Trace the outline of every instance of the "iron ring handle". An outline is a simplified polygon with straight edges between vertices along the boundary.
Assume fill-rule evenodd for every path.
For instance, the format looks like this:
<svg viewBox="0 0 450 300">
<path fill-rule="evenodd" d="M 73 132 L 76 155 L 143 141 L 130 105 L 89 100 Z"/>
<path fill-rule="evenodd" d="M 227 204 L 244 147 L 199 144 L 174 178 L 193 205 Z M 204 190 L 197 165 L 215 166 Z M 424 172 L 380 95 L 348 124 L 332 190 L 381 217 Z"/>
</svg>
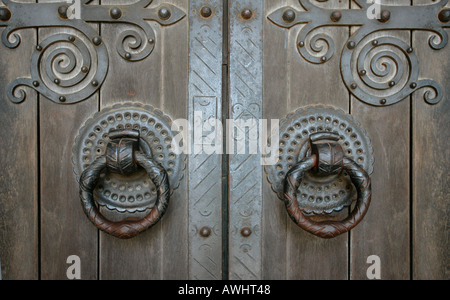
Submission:
<svg viewBox="0 0 450 300">
<path fill-rule="evenodd" d="M 80 181 L 80 199 L 85 213 L 94 225 L 101 230 L 111 235 L 121 239 L 128 239 L 132 238 L 154 226 L 163 216 L 168 208 L 170 196 L 170 187 L 167 173 L 163 167 L 141 151 L 136 151 L 135 156 L 137 164 L 144 168 L 152 181 L 155 184 L 157 193 L 157 200 L 155 205 L 147 216 L 140 220 L 134 221 L 113 222 L 105 218 L 100 212 L 95 203 L 93 193 L 102 172 L 107 166 L 107 160 L 105 156 L 100 157 L 96 160 L 82 173 Z"/>
<path fill-rule="evenodd" d="M 356 205 L 348 217 L 342 221 L 328 221 L 316 222 L 305 216 L 299 207 L 297 199 L 297 191 L 301 185 L 304 176 L 306 172 L 316 167 L 317 163 L 317 155 L 314 154 L 297 163 L 287 174 L 284 183 L 284 200 L 286 208 L 290 217 L 299 227 L 312 234 L 325 239 L 331 239 L 349 231 L 358 225 L 366 215 L 371 201 L 371 181 L 369 176 L 360 165 L 348 158 L 344 156 L 343 167 L 349 175 L 357 191 L 357 200 Z"/>
</svg>

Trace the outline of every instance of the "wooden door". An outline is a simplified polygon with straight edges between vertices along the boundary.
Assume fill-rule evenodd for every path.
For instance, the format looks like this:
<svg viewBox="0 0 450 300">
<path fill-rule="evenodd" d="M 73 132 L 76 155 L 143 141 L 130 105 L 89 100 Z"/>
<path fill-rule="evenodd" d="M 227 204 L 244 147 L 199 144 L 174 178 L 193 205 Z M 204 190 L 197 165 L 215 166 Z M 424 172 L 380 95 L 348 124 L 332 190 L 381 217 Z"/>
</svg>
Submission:
<svg viewBox="0 0 450 300">
<path fill-rule="evenodd" d="M 67 279 L 79 265 L 81 279 L 238 279 L 365 279 L 375 274 L 384 279 L 449 279 L 448 224 L 449 89 L 447 32 L 449 24 L 447 1 L 413 0 L 383 0 L 378 19 L 369 19 L 367 12 L 375 7 L 365 1 L 265 0 L 167 0 L 39 1 L 18 1 L 3 1 L 0 18 L 2 41 L 0 48 L 0 116 L 2 145 L 0 149 L 0 258 L 2 279 Z M 182 137 L 195 153 L 188 153 L 172 194 L 166 214 L 155 226 L 131 239 L 119 239 L 100 230 L 90 222 L 80 205 L 80 175 L 73 163 L 82 127 L 104 112 L 125 104 L 145 108 L 165 120 L 193 128 L 209 126 L 201 137 L 201 142 L 215 132 L 214 153 L 206 153 L 194 134 Z M 251 133 L 262 120 L 281 122 L 299 110 L 307 110 L 311 106 L 326 107 L 356 122 L 370 141 L 372 200 L 368 213 L 356 228 L 333 239 L 324 239 L 305 232 L 292 221 L 270 178 L 270 166 L 262 165 L 263 152 L 250 153 Z M 386 75 L 366 74 L 346 63 L 346 55 L 363 50 L 367 43 L 377 49 L 363 71 Z M 91 54 L 90 67 L 83 70 L 84 63 L 73 66 L 88 82 L 80 88 L 66 83 L 72 59 L 85 58 L 87 52 Z M 235 128 L 226 126 L 228 120 L 243 120 L 248 126 L 244 129 L 245 151 L 239 153 Z M 369 75 L 382 83 L 366 92 L 360 87 Z M 257 127 L 256 139 L 266 145 L 268 138 Z M 66 12 L 72 5 L 79 5 L 79 17 Z M 285 151 L 280 160 L 291 157 L 281 143 L 274 151 Z M 211 125 L 210 120 L 222 121 L 222 131 L 217 134 L 218 126 Z M 410 22 L 408 18 L 429 18 L 430 22 Z M 292 126 L 292 137 L 305 131 Z M 61 78 L 48 76 L 54 70 L 64 74 Z M 170 155 L 163 155 L 159 163 L 166 163 Z M 407 77 L 396 77 L 401 69 Z M 293 144 L 292 154 L 297 151 L 298 144 Z"/>
</svg>

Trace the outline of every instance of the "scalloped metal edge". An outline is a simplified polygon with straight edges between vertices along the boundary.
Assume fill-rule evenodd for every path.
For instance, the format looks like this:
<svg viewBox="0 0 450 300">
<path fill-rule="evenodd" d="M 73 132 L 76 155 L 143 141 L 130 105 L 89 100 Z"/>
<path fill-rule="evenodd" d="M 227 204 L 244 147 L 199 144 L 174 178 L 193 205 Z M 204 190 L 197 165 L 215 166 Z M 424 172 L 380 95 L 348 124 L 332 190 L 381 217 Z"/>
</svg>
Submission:
<svg viewBox="0 0 450 300">
<path fill-rule="evenodd" d="M 352 115 L 345 112 L 343 109 L 328 105 L 318 104 L 313 104 L 315 105 L 310 105 L 299 108 L 293 112 L 289 113 L 286 117 L 280 120 L 280 129 L 283 128 L 283 125 L 292 120 L 298 115 L 311 109 L 326 109 L 335 111 L 348 117 L 357 125 L 366 138 L 370 146 L 370 152 L 366 155 L 369 159 L 369 169 L 365 171 L 370 175 L 373 174 L 374 168 L 374 164 L 375 160 L 373 154 L 374 151 L 370 137 L 367 135 L 367 131 L 362 127 L 360 122 Z M 272 191 L 278 196 L 279 200 L 284 201 L 284 199 L 280 196 L 278 191 L 275 190 L 274 185 L 279 180 L 274 180 L 273 176 L 273 172 L 268 169 L 274 166 L 265 166 L 264 170 L 267 179 L 270 184 Z M 309 211 L 305 213 L 311 213 L 320 214 L 324 212 L 328 214 L 335 212 L 339 212 L 343 210 L 346 206 L 341 206 L 336 208 L 331 212 L 328 210 L 319 210 Z M 268 137 L 268 142 L 272 139 L 273 133 Z"/>
<path fill-rule="evenodd" d="M 168 125 L 172 125 L 173 121 L 168 115 L 164 114 L 161 110 L 154 107 L 148 104 L 143 104 L 139 102 L 126 102 L 124 103 L 120 103 L 109 106 L 95 113 L 86 120 L 80 128 L 76 137 L 74 144 L 72 148 L 72 158 L 73 172 L 78 183 L 81 175 L 77 172 L 76 168 L 77 164 L 76 159 L 76 149 L 80 141 L 81 134 L 86 127 L 91 123 L 98 118 L 98 116 L 117 109 L 136 107 L 140 108 L 158 116 L 165 119 Z M 181 172 L 179 180 L 174 184 L 171 183 L 171 195 L 173 195 L 174 191 L 178 189 L 180 185 L 184 178 L 187 165 L 187 155 L 181 154 L 183 157 L 184 166 L 181 167 Z M 138 212 L 142 212 L 148 209 L 140 210 L 120 210 L 116 208 L 111 208 L 107 205 L 101 207 L 106 207 L 111 210 L 114 210 L 120 213 L 128 212 L 133 213 Z"/>
</svg>

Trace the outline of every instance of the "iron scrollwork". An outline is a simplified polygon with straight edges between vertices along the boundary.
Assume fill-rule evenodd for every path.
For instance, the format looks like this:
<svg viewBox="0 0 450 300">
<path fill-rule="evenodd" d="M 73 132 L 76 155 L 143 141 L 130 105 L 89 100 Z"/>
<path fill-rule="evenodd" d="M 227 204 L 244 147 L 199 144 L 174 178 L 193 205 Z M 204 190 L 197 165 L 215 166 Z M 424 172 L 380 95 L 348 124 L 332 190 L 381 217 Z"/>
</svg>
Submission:
<svg viewBox="0 0 450 300">
<path fill-rule="evenodd" d="M 443 90 L 440 84 L 432 80 L 427 79 L 419 80 L 419 64 L 418 59 L 412 47 L 398 38 L 391 36 L 374 37 L 372 33 L 393 30 L 421 30 L 435 33 L 429 40 L 430 47 L 435 50 L 440 50 L 448 44 L 448 36 L 444 28 L 450 27 L 450 9 L 446 8 L 447 0 L 422 6 L 399 6 L 381 5 L 377 18 L 369 18 L 369 11 L 373 5 L 373 1 L 359 0 L 352 0 L 360 7 L 356 9 L 332 9 L 319 7 L 313 2 L 325 2 L 329 0 L 299 0 L 300 4 L 306 11 L 299 11 L 291 7 L 283 7 L 270 14 L 268 18 L 276 25 L 288 29 L 300 24 L 304 24 L 297 38 L 296 46 L 300 54 L 306 61 L 316 64 L 324 64 L 337 52 L 332 38 L 324 33 L 314 33 L 318 28 L 333 26 L 358 26 L 357 30 L 352 34 L 345 45 L 341 55 L 341 75 L 346 86 L 353 95 L 362 101 L 375 106 L 385 106 L 394 104 L 399 102 L 419 89 L 426 88 L 434 90 L 434 96 L 430 95 L 430 91 L 426 91 L 424 95 L 425 101 L 430 104 L 435 104 L 441 101 L 443 97 Z"/>
<path fill-rule="evenodd" d="M 148 21 L 154 21 L 164 26 L 174 24 L 184 18 L 185 14 L 181 9 L 169 4 L 162 4 L 156 7 L 149 7 L 153 0 L 141 0 L 135 3 L 126 5 L 91 5 L 92 0 L 75 0 L 73 5 L 68 4 L 69 0 L 56 3 L 19 3 L 9 0 L 2 0 L 4 7 L 0 7 L 0 27 L 6 27 L 1 34 L 2 44 L 13 50 L 21 44 L 21 37 L 16 31 L 27 28 L 54 27 L 62 27 L 71 28 L 82 34 L 79 36 L 63 33 L 53 35 L 40 42 L 36 47 L 31 59 L 31 78 L 18 78 L 8 86 L 8 96 L 11 101 L 19 103 L 25 100 L 26 95 L 24 90 L 20 88 L 20 95 L 16 96 L 18 87 L 29 86 L 55 103 L 70 104 L 85 100 L 97 92 L 107 77 L 109 60 L 107 49 L 98 32 L 88 23 L 120 23 L 133 25 L 137 28 L 124 31 L 118 36 L 116 43 L 117 53 L 124 59 L 131 62 L 139 61 L 148 57 L 155 48 L 156 40 L 155 32 Z"/>
</svg>

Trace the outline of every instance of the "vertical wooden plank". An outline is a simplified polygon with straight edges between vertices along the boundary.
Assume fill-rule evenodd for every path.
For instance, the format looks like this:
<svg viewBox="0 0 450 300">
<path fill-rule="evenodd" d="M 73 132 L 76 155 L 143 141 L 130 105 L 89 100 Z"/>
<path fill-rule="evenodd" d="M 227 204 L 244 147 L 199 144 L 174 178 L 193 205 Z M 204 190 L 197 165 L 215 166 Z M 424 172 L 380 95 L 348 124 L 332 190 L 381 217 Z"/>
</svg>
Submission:
<svg viewBox="0 0 450 300">
<path fill-rule="evenodd" d="M 381 259 L 381 279 L 395 279 L 400 280 L 409 278 L 409 247 L 410 243 L 409 210 L 410 187 L 409 180 L 410 167 L 409 163 L 410 157 L 410 106 L 409 97 L 397 104 L 389 107 L 374 107 L 364 103 L 352 97 L 351 113 L 359 121 L 371 139 L 374 150 L 374 172 L 371 176 L 372 184 L 372 199 L 371 206 L 363 222 L 351 232 L 351 250 L 350 273 L 351 279 L 367 279 L 368 260 L 369 256 L 376 255 Z M 406 31 L 400 32 L 389 31 L 370 35 L 369 42 L 380 36 L 387 36 L 399 39 L 408 44 L 410 43 L 410 33 Z M 391 1 L 383 1 L 382 4 L 402 5 L 409 6 L 410 0 L 393 0 Z"/>
<path fill-rule="evenodd" d="M 101 108 L 103 109 L 118 103 L 134 102 L 152 106 L 162 111 L 174 120 L 178 118 L 186 118 L 187 102 L 187 26 L 186 18 L 175 24 L 165 27 L 155 22 L 150 23 L 156 34 L 156 46 L 150 56 L 141 61 L 133 62 L 124 60 L 116 51 L 117 35 L 128 29 L 140 32 L 138 27 L 125 24 L 102 24 L 102 37 L 107 46 L 110 59 L 110 76 L 101 89 Z M 187 203 L 182 201 L 186 198 L 186 186 L 185 182 L 173 193 L 168 211 L 162 220 L 152 228 L 132 240 L 119 240 L 101 233 L 100 246 L 100 279 L 183 279 L 187 278 L 188 267 L 187 262 L 187 248 L 182 246 L 187 243 Z M 104 0 L 102 5 L 123 4 L 132 4 L 136 1 L 124 0 L 120 1 Z M 166 2 L 177 6 L 187 13 L 187 5 L 184 1 L 174 0 Z M 150 7 L 157 7 L 162 3 L 152 3 Z"/>
<path fill-rule="evenodd" d="M 298 53 L 296 45 L 297 36 L 303 27 L 299 26 L 290 30 L 287 37 L 288 53 L 288 70 L 289 78 L 288 85 L 282 88 L 289 88 L 288 111 L 292 112 L 303 106 L 319 104 L 330 105 L 348 112 L 349 102 L 349 95 L 342 81 L 338 80 L 340 73 L 340 56 L 336 54 L 328 61 L 323 64 L 313 64 L 307 61 Z M 287 237 L 287 279 L 333 279 L 340 280 L 348 278 L 348 235 L 343 235 L 331 240 L 324 240 L 307 233 L 301 229 L 288 218 Z M 325 32 L 334 41 L 336 49 L 343 49 L 349 34 L 348 28 L 335 28 L 318 29 L 312 33 L 314 35 L 321 32 Z M 349 7 L 349 1 L 335 1 L 324 3 L 314 3 L 319 6 L 336 9 Z M 298 10 L 302 10 L 297 1 L 292 1 L 287 2 Z M 278 205 L 284 206 L 282 202 Z"/>
<path fill-rule="evenodd" d="M 270 1 L 264 1 L 263 56 L 263 118 L 268 120 L 273 119 L 280 119 L 287 115 L 290 111 L 287 99 L 289 98 L 287 86 L 289 85 L 288 71 L 289 65 L 288 56 L 290 45 L 287 40 L 288 32 L 283 30 L 275 25 L 267 19 L 267 15 L 281 6 L 287 5 L 287 1 Z M 286 247 L 288 218 L 286 218 L 286 211 L 283 204 L 272 190 L 270 183 L 263 177 L 262 196 L 263 194 L 263 219 L 262 234 L 263 238 L 262 267 L 263 279 L 270 280 L 282 280 L 286 279 L 287 257 L 286 258 L 287 251 Z"/>
<path fill-rule="evenodd" d="M 109 77 L 101 89 L 101 110 L 118 103 L 138 102 L 160 108 L 162 92 L 161 87 L 162 78 L 161 65 L 163 40 L 157 25 L 152 24 L 155 31 L 157 45 L 149 57 L 142 61 L 134 62 L 127 61 L 120 56 L 116 50 L 116 43 L 121 43 L 116 38 L 121 32 L 129 29 L 140 33 L 139 28 L 126 24 L 112 24 L 105 23 L 101 24 L 102 39 L 107 45 L 110 62 Z M 104 233 L 100 233 L 100 279 L 105 280 L 130 279 L 128 280 L 141 279 L 146 280 L 161 279 L 162 269 L 162 228 L 160 222 L 151 229 L 135 238 L 130 240 L 120 240 Z M 130 4 L 135 1 L 129 0 L 103 0 L 102 5 Z"/>
<path fill-rule="evenodd" d="M 188 38 L 189 18 L 189 1 L 181 0 L 166 1 L 184 11 L 186 15 L 183 20 L 171 26 L 161 28 L 164 42 L 164 50 L 162 64 L 164 71 L 164 97 L 161 109 L 175 120 L 178 119 L 188 119 L 187 115 L 188 107 L 188 82 L 189 78 L 188 74 L 189 52 Z M 188 174 L 184 169 L 184 177 L 179 187 L 172 196 L 171 201 L 172 205 L 166 216 L 166 220 L 162 222 L 163 240 L 163 250 L 164 258 L 162 268 L 163 275 L 162 279 L 167 280 L 183 280 L 188 279 L 189 268 L 188 259 L 188 229 L 189 225 L 188 212 Z"/>
<path fill-rule="evenodd" d="M 25 29 L 17 32 L 21 37 L 21 43 L 17 49 L 9 49 L 0 43 L 0 128 L 1 126 L 0 138 L 2 145 L 0 149 L 0 165 L 2 169 L 0 176 L 0 245 L 1 277 L 5 280 L 34 280 L 39 278 L 38 270 L 39 266 L 38 247 L 38 145 L 37 93 L 25 87 L 27 97 L 24 103 L 18 104 L 12 103 L 7 96 L 7 86 L 17 78 L 29 76 L 30 60 L 36 41 L 36 29 Z M 35 2 L 30 0 L 24 2 Z"/>
<path fill-rule="evenodd" d="M 412 196 L 413 200 L 412 213 L 413 239 L 412 250 L 412 279 L 417 280 L 445 280 L 450 278 L 449 234 L 448 230 L 450 206 L 449 198 L 450 190 L 450 180 L 449 176 L 450 166 L 449 160 L 450 154 L 450 134 L 449 130 L 450 120 L 450 90 L 449 86 L 450 78 L 448 71 L 450 64 L 449 57 L 450 49 L 448 44 L 444 49 L 437 51 L 431 49 L 427 43 L 432 33 L 416 31 L 413 34 L 413 47 L 420 64 L 420 77 L 434 80 L 443 87 L 444 98 L 435 106 L 428 105 L 423 98 L 423 94 L 426 90 L 417 91 L 413 96 L 412 131 L 413 136 L 412 147 Z M 429 0 L 414 0 L 415 5 L 430 4 L 434 2 Z"/>
<path fill-rule="evenodd" d="M 72 151 L 76 137 L 84 123 L 98 108 L 98 93 L 82 102 L 74 105 L 55 104 L 41 95 L 40 100 L 40 119 L 41 205 L 41 278 L 46 280 L 67 279 L 67 257 L 74 255 L 80 257 L 81 269 L 81 279 L 89 280 L 97 278 L 97 267 L 98 231 L 89 221 L 83 212 L 79 198 L 79 185 L 73 171 L 72 156 Z M 60 28 L 41 28 L 38 32 L 40 42 L 55 34 L 64 33 L 71 33 L 77 38 L 86 38 L 81 33 L 71 29 L 65 29 Z M 38 3 L 48 3 L 54 1 L 42 0 Z"/>
</svg>

